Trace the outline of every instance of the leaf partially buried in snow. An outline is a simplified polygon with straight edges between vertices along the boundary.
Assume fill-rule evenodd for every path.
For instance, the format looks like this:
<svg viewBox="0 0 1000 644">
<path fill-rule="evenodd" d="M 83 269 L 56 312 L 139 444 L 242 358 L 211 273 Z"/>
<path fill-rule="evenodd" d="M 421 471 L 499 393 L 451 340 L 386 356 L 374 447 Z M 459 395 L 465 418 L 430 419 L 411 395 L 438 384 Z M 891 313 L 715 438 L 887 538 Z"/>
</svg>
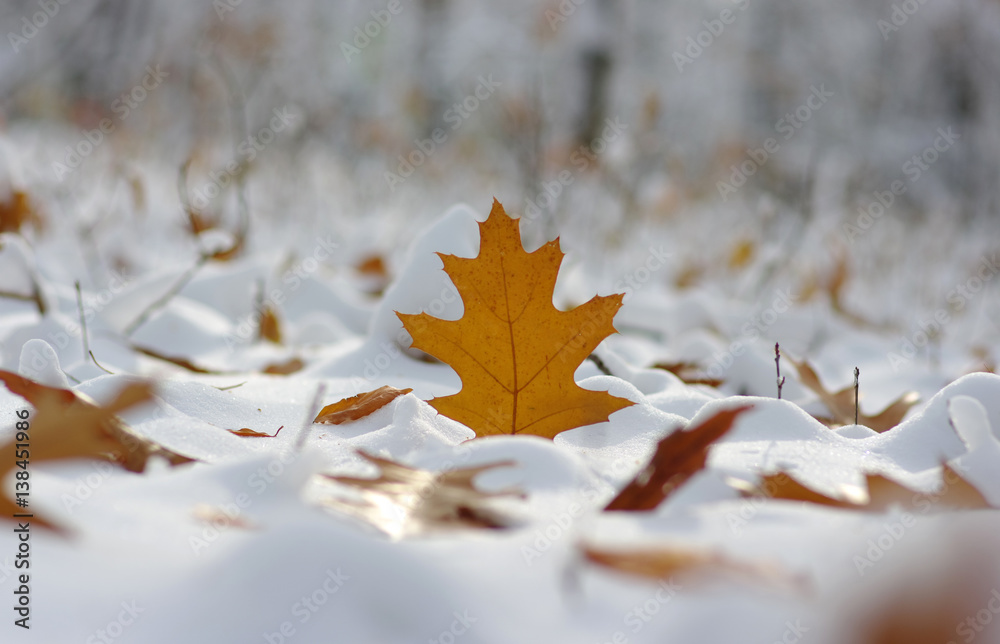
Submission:
<svg viewBox="0 0 1000 644">
<path fill-rule="evenodd" d="M 608 420 L 609 415 L 634 403 L 606 392 L 583 389 L 574 380 L 574 372 L 603 339 L 616 331 L 611 321 L 622 304 L 623 294 L 596 297 L 570 311 L 559 311 L 553 304 L 553 292 L 563 255 L 557 239 L 528 254 L 522 245 L 518 220 L 509 217 L 496 199 L 488 219 L 480 224 L 480 252 L 474 259 L 440 254 L 444 269 L 461 295 L 465 314 L 458 320 L 444 320 L 425 314 L 396 313 L 413 338 L 413 346 L 449 364 L 463 381 L 460 392 L 428 401 L 438 412 L 470 427 L 478 435 L 527 433 L 551 438 L 561 431 Z"/>
<path fill-rule="evenodd" d="M 855 395 L 853 385 L 832 393 L 824 387 L 812 366 L 805 360 L 800 362 L 791 358 L 787 358 L 796 368 L 801 384 L 814 392 L 830 411 L 831 418 L 817 417 L 819 421 L 829 426 L 854 425 L 855 407 Z M 919 401 L 919 395 L 912 391 L 904 394 L 894 401 L 881 412 L 873 416 L 859 413 L 857 423 L 880 433 L 887 431 L 898 425 L 909 409 Z"/>
<path fill-rule="evenodd" d="M 703 577 L 707 576 L 745 579 L 751 581 L 806 590 L 804 580 L 794 579 L 778 567 L 766 564 L 741 562 L 732 559 L 721 553 L 691 546 L 670 544 L 666 545 L 644 546 L 627 549 L 620 546 L 614 549 L 585 545 L 580 546 L 582 556 L 589 562 L 624 574 L 650 579 L 664 579 Z"/>
<path fill-rule="evenodd" d="M 761 496 L 774 499 L 805 502 L 823 506 L 847 509 L 859 509 L 881 512 L 895 505 L 909 511 L 926 512 L 931 509 L 985 509 L 991 507 L 980 491 L 973 486 L 945 462 L 942 466 L 942 484 L 937 490 L 930 492 L 920 492 L 882 475 L 870 473 L 866 475 L 866 489 L 843 487 L 835 497 L 814 490 L 803 484 L 786 472 L 779 472 L 763 476 L 757 487 L 749 487 L 733 482 L 744 496 Z"/>
<path fill-rule="evenodd" d="M 323 475 L 328 479 L 354 489 L 360 496 L 360 502 L 337 497 L 326 499 L 325 505 L 361 518 L 394 538 L 438 530 L 466 528 L 503 528 L 512 522 L 490 506 L 496 497 L 523 496 L 519 491 L 482 492 L 475 487 L 473 480 L 480 473 L 497 468 L 516 465 L 513 461 L 503 461 L 472 467 L 437 472 L 418 469 L 359 451 L 362 457 L 379 467 L 381 472 L 378 478 L 372 479 L 341 476 Z"/>
<path fill-rule="evenodd" d="M 696 426 L 676 430 L 660 441 L 651 460 L 623 490 L 606 506 L 605 510 L 649 511 L 655 508 L 692 476 L 705 466 L 710 445 L 730 431 L 735 418 L 752 407 L 744 406 L 720 411 Z"/>
<path fill-rule="evenodd" d="M 27 421 L 27 441 L 20 440 L 16 432 L 11 441 L 0 447 L 3 459 L 0 463 L 0 481 L 17 466 L 15 461 L 24 461 L 18 454 L 17 444 L 27 442 L 31 463 L 78 458 L 94 458 L 116 463 L 133 472 L 142 472 L 151 456 L 161 456 L 174 466 L 194 460 L 164 448 L 138 435 L 115 416 L 119 412 L 149 400 L 152 395 L 151 385 L 144 383 L 128 384 L 109 405 L 102 407 L 73 391 L 45 386 L 11 372 L 0 371 L 0 379 L 11 392 L 28 400 L 36 411 Z M 0 495 L 0 515 L 10 519 L 12 513 L 32 511 L 18 508 L 6 495 Z M 47 527 L 54 526 L 36 515 L 34 521 Z"/>
<path fill-rule="evenodd" d="M 397 397 L 411 392 L 412 388 L 399 389 L 389 386 L 382 386 L 375 390 L 353 396 L 323 407 L 313 422 L 323 424 L 339 424 L 356 420 L 369 415 L 388 404 Z"/>
</svg>

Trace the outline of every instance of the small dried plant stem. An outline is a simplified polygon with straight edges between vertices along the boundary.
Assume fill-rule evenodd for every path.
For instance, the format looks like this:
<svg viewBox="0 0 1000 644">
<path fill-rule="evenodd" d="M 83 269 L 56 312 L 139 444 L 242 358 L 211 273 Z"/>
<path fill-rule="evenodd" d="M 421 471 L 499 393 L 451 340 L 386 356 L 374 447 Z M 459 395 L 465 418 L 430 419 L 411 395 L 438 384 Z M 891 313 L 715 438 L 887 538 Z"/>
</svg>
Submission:
<svg viewBox="0 0 1000 644">
<path fill-rule="evenodd" d="M 75 284 L 76 295 L 81 332 L 82 346 L 84 356 L 89 356 L 97 367 L 109 374 L 113 373 L 98 362 L 89 346 L 89 342 L 88 331 L 86 325 L 86 321 L 84 312 L 80 282 L 77 280 Z"/>
<path fill-rule="evenodd" d="M 203 252 L 193 266 L 188 269 L 162 296 L 148 306 L 130 323 L 124 328 L 123 333 L 125 337 L 129 337 L 143 324 L 148 320 L 151 315 L 167 305 L 171 299 L 177 295 L 190 281 L 204 264 L 212 257 L 211 253 Z"/>
<path fill-rule="evenodd" d="M 858 423 L 859 409 L 859 376 L 860 372 L 858 367 L 855 367 L 854 372 L 854 379 L 855 401 L 855 415 L 854 424 L 857 425 Z"/>
<path fill-rule="evenodd" d="M 780 350 L 779 343 L 775 342 L 775 347 L 776 380 L 777 386 L 777 399 L 781 400 L 782 394 L 782 389 L 785 382 L 785 378 L 781 376 L 780 369 Z"/>
</svg>

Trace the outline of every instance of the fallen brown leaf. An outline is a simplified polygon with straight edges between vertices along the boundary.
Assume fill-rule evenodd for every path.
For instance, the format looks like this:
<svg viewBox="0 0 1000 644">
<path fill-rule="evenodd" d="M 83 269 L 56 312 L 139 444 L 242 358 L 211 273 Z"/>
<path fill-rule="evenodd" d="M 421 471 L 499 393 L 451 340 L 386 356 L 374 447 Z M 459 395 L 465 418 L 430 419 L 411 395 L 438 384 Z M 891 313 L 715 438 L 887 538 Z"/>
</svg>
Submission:
<svg viewBox="0 0 1000 644">
<path fill-rule="evenodd" d="M 269 305 L 265 305 L 261 313 L 261 318 L 258 329 L 260 338 L 265 339 L 275 344 L 282 344 L 282 334 L 280 322 L 273 308 Z"/>
<path fill-rule="evenodd" d="M 792 578 L 780 569 L 772 565 L 736 561 L 718 552 L 684 545 L 670 545 L 646 546 L 629 549 L 607 549 L 584 545 L 579 548 L 585 559 L 594 564 L 628 575 L 649 579 L 661 580 L 679 577 L 718 576 L 733 577 L 780 586 L 786 586 L 806 590 L 804 581 Z"/>
<path fill-rule="evenodd" d="M 169 450 L 135 433 L 114 415 L 119 412 L 149 400 L 152 395 L 151 385 L 144 383 L 127 385 L 109 405 L 101 407 L 73 391 L 45 386 L 8 371 L 0 371 L 0 379 L 11 392 L 26 399 L 36 410 L 29 419 L 29 450 L 31 463 L 78 458 L 91 458 L 109 461 L 120 465 L 129 471 L 142 472 L 151 456 L 164 457 L 172 466 L 194 460 Z M 0 481 L 15 467 L 18 440 L 16 433 L 14 439 L 0 447 L 0 453 L 7 455 L 0 463 Z M 0 515 L 9 518 L 14 513 L 26 511 L 16 507 L 6 495 L 0 494 Z M 34 521 L 46 527 L 56 527 L 36 514 Z"/>
<path fill-rule="evenodd" d="M 12 190 L 8 200 L 0 203 L 0 233 L 9 232 L 19 233 L 24 225 L 29 224 L 40 230 L 43 225 L 43 221 L 26 193 L 19 190 Z"/>
<path fill-rule="evenodd" d="M 773 499 L 805 502 L 830 507 L 881 512 L 898 505 L 904 510 L 924 513 L 931 509 L 987 509 L 991 507 L 981 492 L 946 463 L 942 463 L 942 486 L 934 492 L 922 492 L 908 487 L 894 480 L 879 474 L 866 474 L 866 490 L 845 489 L 838 498 L 831 497 L 807 487 L 786 472 L 779 472 L 762 476 L 759 485 L 752 489 L 738 486 L 743 496 L 765 496 Z"/>
<path fill-rule="evenodd" d="M 280 426 L 273 435 L 247 428 L 243 428 L 235 430 L 230 429 L 229 432 L 235 435 L 245 437 L 265 437 L 272 438 L 276 437 L 284 426 Z"/>
<path fill-rule="evenodd" d="M 805 360 L 800 362 L 790 358 L 786 358 L 797 370 L 801 384 L 815 393 L 829 410 L 833 418 L 815 417 L 829 426 L 850 425 L 854 424 L 855 405 L 853 385 L 832 393 L 824 387 L 812 366 Z M 872 417 L 860 412 L 857 423 L 880 433 L 890 430 L 899 424 L 909 409 L 919 401 L 919 395 L 912 391 L 904 394 L 894 401 L 882 411 Z"/>
<path fill-rule="evenodd" d="M 297 357 L 293 357 L 287 361 L 268 365 L 261 372 L 273 375 L 288 375 L 300 371 L 305 365 L 304 361 Z"/>
<path fill-rule="evenodd" d="M 327 475 L 322 475 L 327 479 L 354 488 L 361 496 L 361 501 L 357 502 L 336 498 L 327 499 L 323 504 L 363 519 L 393 537 L 423 533 L 435 530 L 467 528 L 500 528 L 508 526 L 511 521 L 489 506 L 492 499 L 505 496 L 524 496 L 515 490 L 496 492 L 480 492 L 472 481 L 480 473 L 497 468 L 516 465 L 513 461 L 503 461 L 472 467 L 435 472 L 418 469 L 359 451 L 360 455 L 380 469 L 380 475 L 374 479 Z"/>
<path fill-rule="evenodd" d="M 382 386 L 375 390 L 353 396 L 323 407 L 313 422 L 323 424 L 341 424 L 367 416 L 388 404 L 397 397 L 411 392 L 412 388 L 399 389 L 389 386 Z"/>
<path fill-rule="evenodd" d="M 721 411 L 695 426 L 677 430 L 660 440 L 651 460 L 623 490 L 606 506 L 605 510 L 649 511 L 655 508 L 692 476 L 705 466 L 710 446 L 729 431 L 737 416 L 753 407 L 742 406 Z"/>
<path fill-rule="evenodd" d="M 665 370 L 671 372 L 686 384 L 700 384 L 712 387 L 719 387 L 724 380 L 707 377 L 699 365 L 695 363 L 681 361 L 679 362 L 661 362 L 653 364 L 651 368 Z"/>
</svg>

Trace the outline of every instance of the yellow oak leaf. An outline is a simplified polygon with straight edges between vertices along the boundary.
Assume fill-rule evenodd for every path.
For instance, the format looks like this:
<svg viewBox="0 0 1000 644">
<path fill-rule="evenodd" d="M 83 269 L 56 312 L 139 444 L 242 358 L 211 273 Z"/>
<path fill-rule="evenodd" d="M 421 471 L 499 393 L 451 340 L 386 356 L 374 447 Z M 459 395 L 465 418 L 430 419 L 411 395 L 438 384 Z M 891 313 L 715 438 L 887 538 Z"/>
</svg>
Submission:
<svg viewBox="0 0 1000 644">
<path fill-rule="evenodd" d="M 597 296 L 571 311 L 559 311 L 551 302 L 562 255 L 557 238 L 530 254 L 523 249 L 517 220 L 509 217 L 496 199 L 487 221 L 479 223 L 481 241 L 479 254 L 475 259 L 439 254 L 445 270 L 457 288 L 465 308 L 462 319 L 450 321 L 419 314 L 396 313 L 413 338 L 413 346 L 449 364 L 463 380 L 459 393 L 428 401 L 438 412 L 470 427 L 479 435 L 527 433 L 551 438 L 562 431 L 607 420 L 610 414 L 634 403 L 626 399 L 578 387 L 573 377 L 576 369 L 605 337 L 617 331 L 611 322 L 622 303 L 623 295 Z"/>
</svg>

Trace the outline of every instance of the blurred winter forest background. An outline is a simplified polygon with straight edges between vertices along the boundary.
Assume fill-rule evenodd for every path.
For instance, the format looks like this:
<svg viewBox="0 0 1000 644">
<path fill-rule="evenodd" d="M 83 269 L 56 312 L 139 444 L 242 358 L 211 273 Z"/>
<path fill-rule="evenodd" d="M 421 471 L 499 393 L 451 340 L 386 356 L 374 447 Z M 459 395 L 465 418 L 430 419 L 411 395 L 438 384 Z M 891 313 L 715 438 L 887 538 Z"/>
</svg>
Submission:
<svg viewBox="0 0 1000 644">
<path fill-rule="evenodd" d="M 247 248 L 267 246 L 298 229 L 337 228 L 349 255 L 366 244 L 393 252 L 453 202 L 465 201 L 485 212 L 496 195 L 513 215 L 530 214 L 539 237 L 559 234 L 577 248 L 634 247 L 656 225 L 676 253 L 671 280 L 680 285 L 712 277 L 720 262 L 740 265 L 750 253 L 764 261 L 752 284 L 734 280 L 736 290 L 763 285 L 773 275 L 800 275 L 800 291 L 829 272 L 839 256 L 849 255 L 855 275 L 902 275 L 892 285 L 934 305 L 955 279 L 949 275 L 935 288 L 927 257 L 954 258 L 956 235 L 995 243 L 1000 201 L 1000 4 L 986 0 L 737 1 L 579 0 L 544 1 L 414 0 L 355 2 L 216 0 L 6 0 L 0 10 L 4 33 L 0 71 L 7 182 L 30 187 L 51 218 L 61 213 L 91 237 L 157 210 L 183 226 L 186 208 L 232 231 L 248 225 Z M 897 181 L 903 187 L 883 216 L 876 200 Z M 104 120 L 114 128 L 95 146 L 79 145 Z M 968 252 L 972 268 L 989 244 Z M 279 113 L 289 125 L 266 134 Z M 268 141 L 247 146 L 260 133 Z M 879 303 L 895 299 L 882 290 Z"/>
</svg>

